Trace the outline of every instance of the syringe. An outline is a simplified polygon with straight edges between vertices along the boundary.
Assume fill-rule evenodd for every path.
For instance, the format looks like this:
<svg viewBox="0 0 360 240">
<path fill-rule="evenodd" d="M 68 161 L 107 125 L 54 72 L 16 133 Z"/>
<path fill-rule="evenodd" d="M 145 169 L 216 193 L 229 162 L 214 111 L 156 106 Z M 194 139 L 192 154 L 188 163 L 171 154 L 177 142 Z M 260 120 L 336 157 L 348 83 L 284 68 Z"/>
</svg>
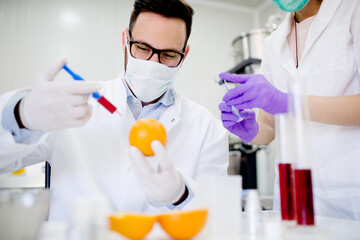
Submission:
<svg viewBox="0 0 360 240">
<path fill-rule="evenodd" d="M 97 92 L 93 92 L 95 93 L 92 93 L 93 98 L 94 98 L 106 109 L 111 113 L 113 114 L 115 111 L 119 116 L 123 116 L 122 115 L 113 104 L 109 101 L 103 96 L 102 96 Z M 63 69 L 67 71 L 72 77 L 75 80 L 79 80 L 84 81 L 84 79 L 78 75 L 73 72 L 73 71 L 69 69 L 67 65 L 65 64 L 63 67 Z"/>
<path fill-rule="evenodd" d="M 215 81 L 219 86 L 221 86 L 224 91 L 225 94 L 227 94 L 229 90 L 228 85 L 227 87 L 226 81 L 225 81 L 222 79 L 217 75 L 216 74 Z M 234 108 L 236 107 L 232 105 L 231 108 L 233 113 L 237 116 L 238 116 L 238 118 L 237 122 L 241 122 L 243 119 L 240 115 L 240 114 L 237 108 Z"/>
</svg>

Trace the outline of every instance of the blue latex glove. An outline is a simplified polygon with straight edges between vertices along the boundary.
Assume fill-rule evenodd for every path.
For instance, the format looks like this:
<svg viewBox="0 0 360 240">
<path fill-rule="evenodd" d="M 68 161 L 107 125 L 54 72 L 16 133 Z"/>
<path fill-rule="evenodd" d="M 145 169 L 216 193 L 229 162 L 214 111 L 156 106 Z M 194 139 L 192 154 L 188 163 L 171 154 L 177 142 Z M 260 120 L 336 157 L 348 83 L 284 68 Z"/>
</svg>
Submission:
<svg viewBox="0 0 360 240">
<path fill-rule="evenodd" d="M 222 73 L 218 76 L 224 80 L 241 84 L 232 89 L 223 97 L 223 101 L 228 105 L 234 105 L 238 109 L 260 108 L 271 114 L 285 113 L 288 111 L 287 102 L 287 93 L 282 92 L 273 86 L 263 75 L 259 74 L 247 74 L 241 75 L 226 73 Z"/>
<path fill-rule="evenodd" d="M 244 119 L 240 122 L 237 122 L 238 118 L 232 111 L 231 106 L 230 106 L 223 102 L 224 103 L 220 103 L 219 108 L 221 112 L 221 116 L 222 122 L 224 127 L 232 133 L 238 136 L 243 141 L 248 143 L 252 141 L 258 133 L 258 124 L 255 117 L 255 113 L 252 109 L 239 110 L 240 116 Z"/>
</svg>

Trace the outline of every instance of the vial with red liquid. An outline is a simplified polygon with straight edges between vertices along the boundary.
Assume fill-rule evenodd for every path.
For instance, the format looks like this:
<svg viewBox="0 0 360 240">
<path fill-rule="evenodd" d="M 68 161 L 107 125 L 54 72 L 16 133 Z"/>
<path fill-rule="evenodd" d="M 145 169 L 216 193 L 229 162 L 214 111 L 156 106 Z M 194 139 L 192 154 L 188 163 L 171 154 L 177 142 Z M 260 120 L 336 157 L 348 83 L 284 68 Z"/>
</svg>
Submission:
<svg viewBox="0 0 360 240">
<path fill-rule="evenodd" d="M 296 206 L 297 225 L 315 225 L 314 217 L 313 194 L 312 190 L 312 186 L 311 169 L 294 169 L 295 186 Z"/>
<path fill-rule="evenodd" d="M 292 138 L 291 145 L 292 143 L 292 155 L 294 162 L 293 166 L 294 168 L 293 173 L 294 179 L 293 183 L 295 200 L 296 220 L 298 225 L 307 226 L 315 225 L 314 215 L 313 194 L 311 169 L 312 165 L 311 154 L 311 145 L 309 122 L 309 116 L 307 98 L 305 91 L 304 81 L 302 81 L 298 78 L 290 83 L 290 88 L 291 94 L 288 95 L 288 115 L 291 120 L 292 129 L 290 134 Z"/>
<path fill-rule="evenodd" d="M 280 194 L 280 200 L 281 214 L 282 220 L 287 221 L 291 221 L 295 220 L 295 209 L 294 194 L 293 181 L 292 146 L 291 142 L 292 138 L 290 132 L 291 134 L 291 118 L 286 114 L 280 114 L 275 117 L 276 132 L 278 159 L 278 174 Z"/>
</svg>

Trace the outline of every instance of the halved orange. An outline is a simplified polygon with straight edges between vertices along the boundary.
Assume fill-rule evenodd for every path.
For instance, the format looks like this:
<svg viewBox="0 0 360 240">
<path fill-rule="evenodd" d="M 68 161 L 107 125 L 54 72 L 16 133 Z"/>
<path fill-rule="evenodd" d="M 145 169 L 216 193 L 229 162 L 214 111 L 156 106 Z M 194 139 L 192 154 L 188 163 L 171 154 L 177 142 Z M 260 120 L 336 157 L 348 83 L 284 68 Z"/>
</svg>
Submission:
<svg viewBox="0 0 360 240">
<path fill-rule="evenodd" d="M 145 119 L 140 119 L 136 121 L 130 130 L 129 135 L 129 141 L 131 146 L 135 146 L 146 156 L 153 156 L 154 154 L 151 147 L 151 141 L 157 140 L 161 142 L 164 146 L 166 145 L 167 137 L 166 131 L 162 123 L 155 119 L 147 118 L 143 118 Z"/>
<path fill-rule="evenodd" d="M 146 215 L 147 214 L 126 213 L 121 214 L 116 214 L 109 216 L 110 230 L 115 231 L 128 238 L 132 240 L 140 240 L 144 238 L 151 230 L 157 218 L 156 216 Z"/>
<path fill-rule="evenodd" d="M 197 209 L 199 210 L 183 211 L 174 211 L 167 214 L 163 214 L 158 216 L 158 220 L 163 230 L 173 238 L 179 240 L 185 240 L 190 239 L 197 235 L 203 228 L 206 222 L 208 213 L 207 209 Z"/>
</svg>

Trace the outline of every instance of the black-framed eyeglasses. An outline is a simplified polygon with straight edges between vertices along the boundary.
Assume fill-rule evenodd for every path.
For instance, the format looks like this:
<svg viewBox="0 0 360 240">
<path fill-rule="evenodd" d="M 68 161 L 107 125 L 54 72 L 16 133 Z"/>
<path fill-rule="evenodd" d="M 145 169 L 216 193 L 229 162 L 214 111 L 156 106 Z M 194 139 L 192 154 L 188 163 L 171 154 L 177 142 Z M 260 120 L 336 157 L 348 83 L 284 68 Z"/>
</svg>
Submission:
<svg viewBox="0 0 360 240">
<path fill-rule="evenodd" d="M 160 50 L 152 47 L 145 43 L 140 42 L 131 40 L 129 40 L 130 54 L 135 58 L 146 60 L 149 60 L 155 53 L 158 55 L 158 59 L 160 63 L 165 65 L 169 67 L 177 67 L 181 62 L 184 57 L 184 52 L 180 52 L 169 49 Z"/>
</svg>

